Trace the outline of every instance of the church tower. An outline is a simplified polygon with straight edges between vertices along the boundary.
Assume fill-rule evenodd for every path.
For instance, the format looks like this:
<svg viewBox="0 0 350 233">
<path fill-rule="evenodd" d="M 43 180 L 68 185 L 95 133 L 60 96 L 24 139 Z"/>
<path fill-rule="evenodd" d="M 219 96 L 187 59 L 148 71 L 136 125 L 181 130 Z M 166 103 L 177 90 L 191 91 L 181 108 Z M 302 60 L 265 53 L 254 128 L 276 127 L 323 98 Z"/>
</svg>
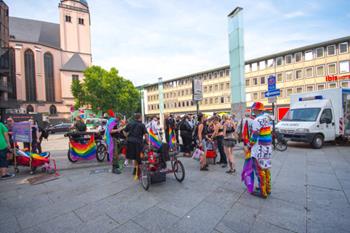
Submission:
<svg viewBox="0 0 350 233">
<path fill-rule="evenodd" d="M 91 46 L 90 23 L 90 17 L 89 8 L 88 4 L 86 0 L 61 0 L 59 4 L 60 24 L 60 46 L 62 50 L 68 52 L 86 54 L 91 55 Z"/>
</svg>

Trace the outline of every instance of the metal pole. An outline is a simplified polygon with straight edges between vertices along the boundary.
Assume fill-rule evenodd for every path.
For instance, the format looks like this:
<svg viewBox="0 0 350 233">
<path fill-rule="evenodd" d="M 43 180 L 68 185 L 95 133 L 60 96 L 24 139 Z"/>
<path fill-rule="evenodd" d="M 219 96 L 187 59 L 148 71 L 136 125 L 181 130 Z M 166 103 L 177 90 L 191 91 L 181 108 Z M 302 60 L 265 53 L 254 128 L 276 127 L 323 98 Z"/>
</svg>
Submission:
<svg viewBox="0 0 350 233">
<path fill-rule="evenodd" d="M 275 105 L 273 101 L 272 106 L 273 119 L 272 123 L 273 129 L 273 135 L 276 135 L 275 134 Z M 273 144 L 273 147 L 275 147 L 275 141 L 276 137 L 274 136 L 273 138 L 273 142 L 272 140 Z"/>
<path fill-rule="evenodd" d="M 198 117 L 199 114 L 199 101 L 196 101 L 196 111 Z"/>
<path fill-rule="evenodd" d="M 163 81 L 161 76 L 158 80 L 159 80 L 158 84 L 159 98 L 159 102 L 160 118 L 160 124 L 163 130 L 162 132 L 163 132 L 162 138 L 166 138 L 164 136 L 165 131 L 164 128 L 164 102 L 163 85 Z"/>
</svg>

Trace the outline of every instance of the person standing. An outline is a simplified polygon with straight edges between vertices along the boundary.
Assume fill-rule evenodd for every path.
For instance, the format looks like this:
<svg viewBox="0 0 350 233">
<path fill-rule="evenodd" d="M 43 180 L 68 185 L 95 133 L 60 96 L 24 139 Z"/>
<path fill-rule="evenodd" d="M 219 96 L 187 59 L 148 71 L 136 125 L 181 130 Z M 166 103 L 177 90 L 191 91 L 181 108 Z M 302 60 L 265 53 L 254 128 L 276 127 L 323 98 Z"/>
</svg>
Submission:
<svg viewBox="0 0 350 233">
<path fill-rule="evenodd" d="M 124 130 L 124 131 L 127 135 L 127 149 L 126 158 L 130 160 L 134 160 L 135 162 L 134 174 L 137 175 L 136 172 L 136 167 L 138 167 L 140 163 L 141 165 L 141 160 L 140 155 L 143 149 L 143 140 L 144 136 L 148 145 L 148 134 L 147 130 L 145 126 L 142 122 L 142 118 L 140 113 L 136 113 L 134 118 L 136 119 L 132 122 L 128 123 Z"/>
<path fill-rule="evenodd" d="M 121 132 L 123 128 L 120 123 L 121 122 L 121 118 L 118 116 L 114 118 L 114 121 L 112 130 L 110 130 L 111 138 L 112 136 L 113 148 L 112 169 L 112 173 L 119 174 L 121 174 L 119 163 L 119 151 L 120 153 L 119 147 L 120 149 L 119 140 L 124 136 Z"/>
<path fill-rule="evenodd" d="M 192 129 L 189 123 L 189 120 L 188 115 L 185 115 L 180 123 L 180 133 L 183 143 L 183 149 L 184 155 L 185 157 L 189 157 L 191 152 L 192 140 Z"/>
<path fill-rule="evenodd" d="M 224 135 L 224 129 L 223 124 L 220 123 L 220 120 L 218 116 L 215 116 L 214 119 L 214 131 L 213 138 L 216 140 L 218 149 L 220 154 L 220 159 L 218 163 L 218 164 L 222 164 L 222 168 L 227 167 L 227 160 L 223 145 Z"/>
<path fill-rule="evenodd" d="M 0 171 L 1 179 L 3 179 L 16 176 L 14 174 L 10 174 L 9 175 L 8 170 L 7 151 L 12 148 L 11 147 L 10 141 L 9 139 L 8 130 L 4 124 L 0 122 Z"/>
<path fill-rule="evenodd" d="M 251 151 L 251 156 L 253 160 L 253 168 L 254 172 L 258 179 L 258 187 L 256 191 L 252 192 L 252 194 L 259 197 L 266 198 L 271 192 L 271 177 L 270 170 L 271 166 L 272 146 L 272 138 L 271 131 L 272 127 L 270 123 L 270 120 L 266 114 L 264 114 L 264 105 L 259 102 L 255 102 L 252 107 L 252 111 L 256 118 L 252 122 L 252 133 L 249 141 L 245 150 Z"/>
<path fill-rule="evenodd" d="M 235 167 L 235 161 L 233 153 L 233 149 L 236 143 L 235 136 L 236 127 L 232 117 L 227 117 L 226 119 L 225 117 L 225 122 L 223 123 L 224 129 L 224 139 L 223 144 L 225 153 L 227 157 L 229 166 L 229 170 L 225 173 L 231 174 L 236 172 Z"/>
<path fill-rule="evenodd" d="M 206 120 L 204 115 L 200 113 L 198 116 L 197 136 L 198 140 L 198 146 L 204 153 L 200 161 L 200 170 L 203 171 L 208 171 L 208 164 L 206 158 L 206 129 L 205 124 L 206 126 Z"/>
</svg>

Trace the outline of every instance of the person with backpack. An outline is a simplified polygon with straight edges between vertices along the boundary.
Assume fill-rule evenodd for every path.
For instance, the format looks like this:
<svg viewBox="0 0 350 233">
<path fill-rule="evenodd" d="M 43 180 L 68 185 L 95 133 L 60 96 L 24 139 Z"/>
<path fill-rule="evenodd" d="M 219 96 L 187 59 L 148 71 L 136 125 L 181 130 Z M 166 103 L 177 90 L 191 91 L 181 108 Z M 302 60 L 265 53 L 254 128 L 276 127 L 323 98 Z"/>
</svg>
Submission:
<svg viewBox="0 0 350 233">
<path fill-rule="evenodd" d="M 180 123 L 179 130 L 180 128 L 180 133 L 183 143 L 183 148 L 184 156 L 186 157 L 190 157 L 192 144 L 192 130 L 193 130 L 189 122 L 189 118 L 188 115 L 185 115 Z"/>
</svg>

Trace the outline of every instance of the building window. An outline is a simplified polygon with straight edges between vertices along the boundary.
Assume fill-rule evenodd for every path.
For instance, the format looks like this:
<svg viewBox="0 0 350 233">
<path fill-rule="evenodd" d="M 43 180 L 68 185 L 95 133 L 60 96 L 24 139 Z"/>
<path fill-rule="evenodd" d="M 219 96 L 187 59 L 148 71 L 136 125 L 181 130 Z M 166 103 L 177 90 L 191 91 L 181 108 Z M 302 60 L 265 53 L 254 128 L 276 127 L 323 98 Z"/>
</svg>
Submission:
<svg viewBox="0 0 350 233">
<path fill-rule="evenodd" d="M 321 48 L 317 48 L 316 51 L 316 58 L 320 58 L 324 57 L 324 49 L 322 46 Z"/>
<path fill-rule="evenodd" d="M 265 99 L 265 92 L 260 92 L 260 99 Z"/>
<path fill-rule="evenodd" d="M 348 73 L 349 71 L 349 61 L 340 61 L 339 64 L 339 72 L 342 73 Z"/>
<path fill-rule="evenodd" d="M 298 79 L 302 79 L 302 70 L 297 70 L 295 73 L 295 77 L 298 81 Z"/>
<path fill-rule="evenodd" d="M 291 95 L 292 93 L 293 95 L 293 89 L 292 88 L 288 88 L 287 91 L 287 97 Z"/>
<path fill-rule="evenodd" d="M 278 73 L 277 76 L 277 82 L 283 82 L 283 74 L 282 73 Z"/>
<path fill-rule="evenodd" d="M 84 19 L 83 18 L 79 18 L 78 20 L 79 24 L 84 25 Z"/>
<path fill-rule="evenodd" d="M 210 85 L 209 88 L 209 92 L 212 92 L 212 85 Z"/>
<path fill-rule="evenodd" d="M 224 98 L 225 99 L 224 97 L 219 98 L 221 99 L 221 103 L 224 103 L 225 102 Z"/>
<path fill-rule="evenodd" d="M 227 90 L 230 89 L 230 83 L 228 81 L 226 84 L 226 88 Z"/>
<path fill-rule="evenodd" d="M 258 79 L 257 78 L 253 78 L 253 85 L 258 85 Z"/>
<path fill-rule="evenodd" d="M 282 57 L 278 57 L 277 59 L 276 57 L 276 62 L 277 66 L 281 66 L 283 63 L 283 58 Z"/>
<path fill-rule="evenodd" d="M 74 81 L 78 81 L 79 79 L 79 75 L 72 75 L 72 80 Z"/>
<path fill-rule="evenodd" d="M 264 61 L 260 61 L 259 64 L 259 69 L 262 70 L 266 68 L 266 62 Z"/>
<path fill-rule="evenodd" d="M 258 98 L 258 93 L 253 93 L 253 100 L 257 100 Z"/>
<path fill-rule="evenodd" d="M 293 72 L 291 71 L 287 71 L 289 72 L 285 72 L 286 81 L 289 81 L 293 80 Z"/>
<path fill-rule="evenodd" d="M 245 72 L 250 72 L 250 64 L 246 64 L 245 67 Z"/>
<path fill-rule="evenodd" d="M 274 66 L 274 59 L 269 59 L 267 62 L 267 67 L 271 68 L 272 67 Z"/>
<path fill-rule="evenodd" d="M 336 63 L 331 63 L 333 64 L 328 64 L 328 73 L 329 75 L 336 74 Z"/>
<path fill-rule="evenodd" d="M 67 15 L 65 17 L 65 21 L 67 22 L 71 22 L 71 16 Z"/>
<path fill-rule="evenodd" d="M 309 67 L 305 69 L 305 77 L 308 78 L 312 77 L 313 75 L 313 67 Z"/>
<path fill-rule="evenodd" d="M 292 62 L 292 55 L 288 55 L 286 56 L 285 57 L 285 63 L 287 64 L 291 64 Z"/>
<path fill-rule="evenodd" d="M 320 84 L 317 86 L 318 90 L 321 90 L 325 89 L 325 84 Z"/>
<path fill-rule="evenodd" d="M 209 80 L 213 79 L 212 78 L 212 74 L 210 72 L 208 75 Z"/>
<path fill-rule="evenodd" d="M 51 105 L 49 109 L 50 115 L 56 115 L 57 113 L 57 109 L 55 105 Z"/>
<path fill-rule="evenodd" d="M 265 77 L 261 77 L 260 80 L 260 84 L 265 84 Z"/>
<path fill-rule="evenodd" d="M 26 112 L 29 113 L 34 112 L 34 109 L 32 105 L 28 105 L 26 108 Z"/>
<path fill-rule="evenodd" d="M 336 46 L 334 45 L 331 45 L 327 46 L 327 55 L 330 56 L 337 54 L 336 53 Z"/>
<path fill-rule="evenodd" d="M 297 87 L 296 89 L 296 93 L 302 93 L 303 89 L 302 87 Z"/>
<path fill-rule="evenodd" d="M 226 71 L 226 76 L 229 76 L 230 72 L 230 70 L 228 68 Z"/>
<path fill-rule="evenodd" d="M 329 88 L 336 88 L 337 86 L 337 84 L 335 83 L 330 83 L 328 84 Z"/>
<path fill-rule="evenodd" d="M 51 53 L 45 53 L 44 56 L 44 63 L 45 81 L 45 86 L 46 96 L 46 100 L 50 102 L 54 102 L 55 100 L 54 76 L 54 72 L 53 57 Z"/>
<path fill-rule="evenodd" d="M 213 104 L 213 98 L 209 98 L 209 104 Z"/>
<path fill-rule="evenodd" d="M 252 71 L 257 71 L 257 63 L 253 63 L 252 66 L 251 70 L 252 68 Z"/>
<path fill-rule="evenodd" d="M 246 86 L 249 87 L 250 83 L 250 79 L 246 79 Z"/>
<path fill-rule="evenodd" d="M 307 51 L 305 53 L 305 61 L 308 61 L 313 59 L 313 51 L 311 50 Z"/>
<path fill-rule="evenodd" d="M 348 42 L 342 42 L 344 43 L 340 43 L 339 46 L 339 53 L 341 54 L 349 52 L 348 51 Z"/>
<path fill-rule="evenodd" d="M 314 90 L 314 86 L 307 86 L 307 92 L 310 92 Z"/>
<path fill-rule="evenodd" d="M 347 81 L 345 81 L 341 83 L 341 86 L 344 87 L 348 87 L 349 86 L 349 82 Z"/>
<path fill-rule="evenodd" d="M 295 62 L 300 62 L 302 59 L 302 52 L 299 52 L 295 54 Z"/>
<path fill-rule="evenodd" d="M 324 74 L 324 66 L 323 65 L 321 66 L 316 67 L 316 75 L 319 76 L 323 76 Z"/>
<path fill-rule="evenodd" d="M 25 78 L 26 96 L 26 100 L 29 101 L 36 101 L 37 97 L 36 92 L 36 86 L 35 71 L 35 67 L 34 54 L 32 50 L 28 49 L 29 50 L 26 50 L 24 55 L 25 57 Z"/>
<path fill-rule="evenodd" d="M 204 92 L 206 93 L 208 91 L 208 87 L 206 86 L 204 86 Z"/>
<path fill-rule="evenodd" d="M 10 48 L 9 51 L 9 82 L 12 86 L 12 88 L 11 92 L 8 93 L 8 97 L 14 99 L 18 98 L 17 97 L 16 84 L 16 67 L 15 54 L 15 50 L 12 48 Z"/>
<path fill-rule="evenodd" d="M 215 104 L 218 104 L 219 102 L 219 97 L 215 97 Z"/>
<path fill-rule="evenodd" d="M 217 84 L 215 86 L 215 91 L 218 91 L 220 89 L 218 87 L 220 86 Z"/>
<path fill-rule="evenodd" d="M 213 78 L 217 78 L 217 72 L 214 72 L 213 74 Z"/>
<path fill-rule="evenodd" d="M 223 77 L 224 73 L 224 71 L 220 71 L 219 75 L 220 73 L 220 77 Z"/>
<path fill-rule="evenodd" d="M 220 90 L 224 90 L 224 83 L 221 83 L 220 86 Z"/>
</svg>

